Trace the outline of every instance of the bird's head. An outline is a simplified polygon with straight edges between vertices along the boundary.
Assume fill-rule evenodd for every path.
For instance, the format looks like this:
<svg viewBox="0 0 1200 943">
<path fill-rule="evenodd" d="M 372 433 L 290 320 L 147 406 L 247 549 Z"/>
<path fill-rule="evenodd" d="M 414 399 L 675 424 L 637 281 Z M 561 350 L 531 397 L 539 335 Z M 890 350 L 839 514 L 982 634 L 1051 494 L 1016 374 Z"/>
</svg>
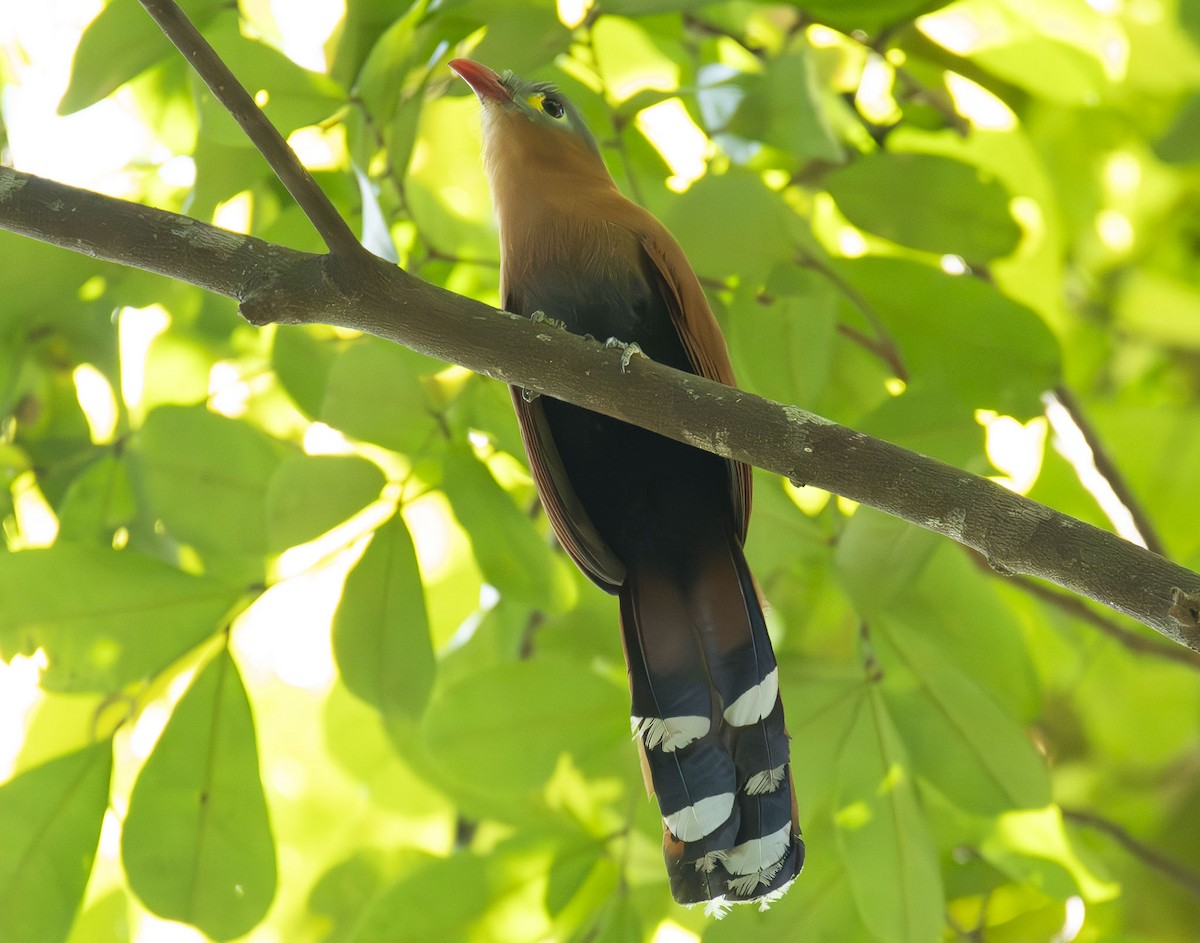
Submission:
<svg viewBox="0 0 1200 943">
<path fill-rule="evenodd" d="M 482 105 L 485 155 L 490 170 L 500 163 L 520 163 L 529 168 L 571 166 L 578 170 L 589 169 L 608 177 L 596 142 L 576 108 L 551 83 L 526 81 L 510 72 L 499 74 L 473 60 L 460 58 L 450 61 L 449 66 L 471 86 Z"/>
</svg>

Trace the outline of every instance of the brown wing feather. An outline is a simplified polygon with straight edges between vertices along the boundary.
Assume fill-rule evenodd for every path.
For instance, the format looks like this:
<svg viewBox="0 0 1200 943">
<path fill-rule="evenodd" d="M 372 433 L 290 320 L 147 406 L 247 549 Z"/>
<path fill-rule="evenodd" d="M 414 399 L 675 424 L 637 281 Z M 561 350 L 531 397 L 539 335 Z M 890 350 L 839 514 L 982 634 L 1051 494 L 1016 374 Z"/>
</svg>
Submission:
<svg viewBox="0 0 1200 943">
<path fill-rule="evenodd" d="M 510 388 L 523 442 L 539 495 L 559 542 L 585 574 L 607 592 L 615 593 L 625 580 L 625 568 L 600 536 L 580 502 L 570 482 L 547 425 L 540 401 L 527 402 L 518 386 Z"/>
<path fill-rule="evenodd" d="M 657 226 L 642 235 L 642 246 L 659 277 L 659 287 L 690 362 L 699 375 L 732 386 L 736 385 L 726 343 L 698 280 L 677 243 L 663 228 Z M 735 522 L 740 541 L 745 541 L 752 498 L 751 467 L 739 462 L 730 462 L 733 468 L 731 484 Z"/>
</svg>

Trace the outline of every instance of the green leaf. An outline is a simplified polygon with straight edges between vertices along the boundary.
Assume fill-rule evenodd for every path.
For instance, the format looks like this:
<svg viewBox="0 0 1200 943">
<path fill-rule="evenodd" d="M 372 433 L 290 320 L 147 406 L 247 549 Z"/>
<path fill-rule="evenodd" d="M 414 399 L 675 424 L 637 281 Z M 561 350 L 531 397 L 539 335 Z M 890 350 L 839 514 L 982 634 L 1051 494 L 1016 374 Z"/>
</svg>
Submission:
<svg viewBox="0 0 1200 943">
<path fill-rule="evenodd" d="M 601 916 L 595 936 L 591 938 L 591 943 L 628 943 L 645 939 L 645 934 L 640 914 L 632 902 L 627 888 L 623 885 L 619 885 L 617 891 L 609 897 L 606 908 L 601 912 Z"/>
<path fill-rule="evenodd" d="M 296 404 L 309 418 L 319 416 L 331 368 L 343 344 L 334 337 L 331 329 L 322 326 L 280 325 L 275 328 L 271 354 L 272 366 L 280 382 Z"/>
<path fill-rule="evenodd" d="M 938 535 L 871 508 L 858 508 L 848 522 L 837 544 L 834 562 L 839 581 L 861 616 L 869 621 L 888 611 L 898 599 L 909 594 L 943 539 Z"/>
<path fill-rule="evenodd" d="M 944 659 L 980 685 L 1007 713 L 1028 723 L 1036 716 L 1042 696 L 1021 622 L 999 593 L 992 577 L 982 572 L 959 547 L 938 536 L 936 552 L 909 593 L 897 597 L 887 617 L 895 617 L 911 629 L 925 631 Z M 980 658 L 980 652 L 987 652 L 987 658 Z"/>
<path fill-rule="evenodd" d="M 1120 885 L 1097 875 L 1086 865 L 1073 845 L 1064 824 L 1061 810 L 1055 805 L 1042 809 L 1007 813 L 996 821 L 991 833 L 978 846 L 983 858 L 1005 873 L 1016 879 L 1040 889 L 1046 894 L 1060 900 L 1079 894 L 1089 902 L 1112 900 L 1120 891 Z"/>
<path fill-rule="evenodd" d="M 498 484 L 487 467 L 466 448 L 450 448 L 445 455 L 442 485 L 456 518 L 470 537 L 474 556 L 485 579 L 501 592 L 545 612 L 559 612 L 569 607 L 574 599 L 574 587 L 563 556 L 554 552 L 545 538 L 538 533 L 530 517 L 518 508 L 511 495 Z"/>
<path fill-rule="evenodd" d="M 433 686 L 435 663 L 427 619 L 424 594 L 412 540 L 402 516 L 397 514 L 377 530 L 362 557 L 348 575 L 333 622 L 333 651 L 345 684 L 354 694 L 388 714 L 396 714 L 415 720 L 422 714 Z"/>
<path fill-rule="evenodd" d="M 501 891 L 490 886 L 487 862 L 479 856 L 468 853 L 460 853 L 444 859 L 432 859 L 423 867 L 384 890 L 362 913 L 355 929 L 347 938 L 347 943 L 424 943 L 439 940 L 463 940 L 472 943 L 482 943 L 486 936 L 472 930 L 482 925 L 493 894 Z M 530 910 L 526 916 L 543 930 L 535 934 L 541 938 L 546 927 L 535 911 Z M 516 939 L 511 935 L 505 934 L 493 938 L 506 942 Z"/>
<path fill-rule="evenodd" d="M 228 651 L 224 649 L 201 670 L 175 708 L 159 740 L 135 782 L 122 832 L 122 862 L 131 887 L 150 911 L 163 918 L 190 923 L 217 941 L 244 935 L 262 919 L 274 898 L 276 879 L 275 853 L 259 769 L 253 718 L 239 672 Z"/>
<path fill-rule="evenodd" d="M 422 26 L 429 0 L 421 0 L 412 4 L 403 14 L 390 18 L 382 32 L 375 37 L 355 77 L 355 89 L 373 119 L 383 125 L 390 123 L 398 106 L 404 102 L 407 82 L 413 69 L 424 64 L 429 58 L 431 40 L 436 42 L 431 29 Z M 347 11 L 348 20 L 356 20 L 373 12 L 367 4 L 353 4 Z M 344 33 L 338 41 L 343 45 L 351 41 Z M 408 162 L 400 161 L 397 166 L 404 168 Z"/>
<path fill-rule="evenodd" d="M 1174 121 L 1164 134 L 1154 144 L 1154 153 L 1163 161 L 1175 164 L 1188 164 L 1200 161 L 1200 93 L 1194 93 L 1179 111 Z M 1192 4 L 1199 10 L 1200 5 Z"/>
<path fill-rule="evenodd" d="M 510 68 L 525 77 L 554 61 L 556 55 L 567 53 L 571 43 L 571 32 L 561 23 L 554 4 L 543 2 L 494 5 L 486 0 L 476 5 L 476 12 L 488 26 L 480 44 L 471 51 L 480 61 L 502 63 L 504 68 Z"/>
<path fill-rule="evenodd" d="M 739 292 L 727 318 L 729 343 L 740 385 L 762 396 L 786 403 L 812 403 L 823 391 L 828 383 L 837 323 L 836 303 L 830 286 L 811 273 L 806 274 L 807 287 L 802 293 L 785 295 L 767 303 L 758 300 L 757 293 Z"/>
<path fill-rule="evenodd" d="M 313 456 L 296 454 L 289 456 L 275 470 L 266 491 L 266 514 L 269 549 L 279 551 L 313 539 L 347 520 L 379 497 L 386 478 L 377 465 L 358 456 Z"/>
<path fill-rule="evenodd" d="M 952 0 L 877 0 L 855 0 L 851 3 L 841 0 L 804 0 L 802 6 L 806 13 L 828 21 L 848 33 L 858 30 L 871 34 L 886 26 L 899 24 L 947 5 Z"/>
<path fill-rule="evenodd" d="M 120 455 L 109 453 L 87 466 L 70 484 L 58 512 L 60 525 L 58 538 L 80 542 L 95 541 L 110 545 L 116 528 L 127 525 L 137 514 L 136 496 L 130 481 L 126 463 Z"/>
<path fill-rule="evenodd" d="M 844 160 L 844 150 L 831 127 L 821 100 L 813 57 L 805 46 L 798 51 L 766 59 L 762 72 L 740 74 L 731 84 L 740 87 L 744 93 L 735 111 L 721 131 L 770 145 L 798 158 L 806 158 L 833 163 Z M 726 92 L 726 85 L 719 85 L 710 90 L 702 90 L 697 97 L 703 103 L 709 100 L 719 108 L 719 96 Z"/>
<path fill-rule="evenodd" d="M 1010 715 L 1030 720 L 1039 702 L 1036 677 L 1019 623 L 989 581 L 950 540 L 871 508 L 858 508 L 847 525 L 835 552 L 836 577 L 860 616 L 870 622 L 884 620 L 886 625 L 898 620 L 908 627 L 919 627 L 934 638 L 944 659 L 981 685 Z M 979 658 L 980 651 L 988 652 L 988 658 Z"/>
<path fill-rule="evenodd" d="M 265 502 L 271 480 L 285 453 L 283 446 L 246 422 L 230 419 L 200 407 L 162 406 L 149 413 L 138 437 L 138 455 L 147 490 L 155 510 L 173 536 L 202 550 L 248 557 L 261 557 L 268 549 Z"/>
<path fill-rule="evenodd" d="M 586 770 L 599 757 L 627 739 L 628 698 L 620 688 L 596 675 L 584 665 L 564 659 L 539 658 L 531 661 L 501 664 L 473 672 L 436 691 L 422 722 L 422 738 L 432 758 L 456 784 L 467 790 L 494 793 L 519 793 L 540 788 L 548 780 L 561 754 L 570 752 L 579 767 Z"/>
<path fill-rule="evenodd" d="M 1092 108 L 1113 88 L 1105 69 L 1112 67 L 1112 43 L 1121 42 L 1124 35 L 1110 18 L 1087 5 L 1061 0 L 1009 0 L 1004 4 L 975 6 L 971 23 L 980 39 L 971 41 L 965 57 L 988 73 L 1053 104 Z M 951 27 L 943 32 L 923 23 L 922 30 L 936 39 L 953 36 L 955 10 L 945 13 Z"/>
<path fill-rule="evenodd" d="M 381 863 L 376 860 L 379 856 L 371 849 L 338 862 L 323 873 L 308 895 L 307 906 L 309 912 L 320 919 L 326 928 L 323 941 L 342 943 L 360 922 L 363 912 L 380 890 L 384 880 Z"/>
<path fill-rule="evenodd" d="M 557 916 L 579 895 L 598 866 L 603 863 L 612 866 L 604 856 L 604 847 L 596 842 L 573 847 L 565 847 L 559 851 L 551 868 L 545 897 L 546 909 L 551 914 Z M 606 890 L 612 891 L 611 884 Z"/>
<path fill-rule="evenodd" d="M 496 259 L 497 248 L 487 181 L 481 165 L 479 148 L 462 146 L 462 138 L 473 140 L 480 122 L 478 101 L 472 97 L 438 98 L 424 102 L 419 113 L 416 140 L 406 179 L 405 199 L 423 242 L 447 254 L 467 258 Z M 401 139 L 407 132 L 404 123 L 398 123 L 395 129 Z M 398 122 L 407 117 L 403 112 L 397 115 Z"/>
<path fill-rule="evenodd" d="M 972 276 L 950 276 L 935 268 L 903 259 L 872 257 L 837 261 L 838 272 L 861 293 L 878 312 L 898 342 L 911 378 L 910 386 L 934 387 L 972 407 L 991 408 L 1020 418 L 1042 413 L 1040 394 L 1061 382 L 1061 351 L 1054 335 L 1034 311 L 1002 294 L 996 287 Z"/>
<path fill-rule="evenodd" d="M 791 260 L 796 251 L 789 227 L 793 224 L 793 214 L 777 194 L 771 191 L 756 174 L 735 168 L 724 174 L 704 176 L 672 203 L 663 220 L 679 240 L 696 272 L 704 278 L 736 278 L 739 284 L 756 287 L 764 283 L 770 271 L 780 263 Z"/>
<path fill-rule="evenodd" d="M 66 943 L 95 943 L 95 941 L 128 939 L 131 935 L 129 931 L 131 908 L 129 893 L 122 887 L 116 887 L 97 899 L 93 900 L 77 918 Z"/>
<path fill-rule="evenodd" d="M 0 940 L 51 943 L 66 939 L 81 902 L 95 856 L 101 825 L 107 808 L 112 762 L 112 744 L 106 740 L 27 770 L 0 787 L 0 895 Z"/>
<path fill-rule="evenodd" d="M 842 743 L 836 771 L 837 795 L 834 814 L 839 848 L 846 862 L 848 877 L 863 920 L 878 939 L 898 943 L 927 943 L 940 938 L 944 903 L 936 852 L 914 793 L 911 767 L 880 693 L 871 689 L 862 700 L 857 719 Z"/>
<path fill-rule="evenodd" d="M 597 19 L 592 29 L 592 43 L 597 71 L 610 98 L 624 105 L 630 97 L 648 88 L 659 89 L 679 87 L 686 59 L 677 41 L 667 42 L 647 28 L 651 21 L 637 21 L 617 15 L 606 5 L 606 15 Z M 623 108 L 631 116 L 635 112 Z"/>
<path fill-rule="evenodd" d="M 975 680 L 946 660 L 939 646 L 922 632 L 912 630 L 901 622 L 887 619 L 872 624 L 872 639 L 885 674 L 884 694 L 919 775 L 930 781 L 961 809 L 982 814 L 993 814 L 1016 808 L 1041 808 L 1051 801 L 1048 772 L 1021 725 L 1004 711 Z"/>
<path fill-rule="evenodd" d="M 263 42 L 244 35 L 236 10 L 227 10 L 204 31 L 206 38 L 225 62 L 230 63 L 238 79 L 251 94 L 265 99 L 261 106 L 268 120 L 285 136 L 298 128 L 321 123 L 345 104 L 346 93 L 329 77 L 303 69 L 280 51 Z M 200 94 L 200 112 L 202 132 L 208 138 L 237 147 L 251 148 L 246 135 L 219 102 L 205 89 Z"/>
<path fill-rule="evenodd" d="M 984 175 L 979 168 L 940 155 L 881 151 L 863 156 L 829 175 L 825 184 L 844 215 L 853 225 L 902 245 L 940 254 L 954 253 L 975 264 L 1010 254 L 1021 239 L 1021 230 L 1009 210 L 1010 197 L 1001 183 Z"/>
<path fill-rule="evenodd" d="M 416 452 L 425 444 L 436 427 L 432 409 L 420 377 L 441 368 L 440 363 L 394 344 L 373 338 L 365 338 L 339 353 L 330 371 L 320 412 L 323 421 L 351 436 L 404 453 Z"/>
<path fill-rule="evenodd" d="M 1117 295 L 1116 308 L 1118 328 L 1140 338 L 1158 344 L 1181 347 L 1193 351 L 1200 351 L 1200 291 L 1193 276 L 1178 277 L 1150 268 L 1142 268 L 1134 271 L 1122 280 Z"/>
<path fill-rule="evenodd" d="M 123 84 L 162 60 L 179 54 L 140 4 L 110 0 L 84 31 L 74 56 L 69 84 L 58 107 L 59 115 L 69 115 L 105 98 Z M 224 0 L 192 0 L 185 4 L 187 17 L 201 29 L 226 5 Z"/>
<path fill-rule="evenodd" d="M 241 591 L 209 578 L 187 574 L 133 551 L 59 543 L 52 547 L 0 555 L 0 657 L 7 659 L 18 653 L 30 654 L 41 646 L 50 662 L 40 681 L 50 691 L 116 691 L 132 681 L 154 674 L 218 629 Z"/>
</svg>

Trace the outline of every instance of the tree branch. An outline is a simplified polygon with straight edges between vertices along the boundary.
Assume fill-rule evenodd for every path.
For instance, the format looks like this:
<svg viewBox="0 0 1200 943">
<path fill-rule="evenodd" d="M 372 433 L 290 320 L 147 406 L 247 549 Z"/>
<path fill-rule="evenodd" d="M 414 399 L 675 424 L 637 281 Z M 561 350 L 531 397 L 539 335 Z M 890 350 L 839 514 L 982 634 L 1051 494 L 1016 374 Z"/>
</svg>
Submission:
<svg viewBox="0 0 1200 943">
<path fill-rule="evenodd" d="M 839 425 L 795 407 L 780 404 L 637 357 L 623 368 L 623 351 L 516 316 L 440 289 L 364 252 L 345 256 L 315 256 L 231 233 L 182 216 L 121 201 L 0 166 L 0 227 L 95 257 L 167 275 L 239 300 L 242 313 L 251 323 L 330 324 L 364 331 L 468 369 L 612 416 L 687 443 L 847 497 L 942 534 L 981 552 L 997 571 L 1035 575 L 1128 615 L 1194 650 L 1200 650 L 1200 576 L 1124 540 L 1013 493 L 989 481 Z"/>
<path fill-rule="evenodd" d="M 251 96 L 176 3 L 171 0 L 140 0 L 141 4 L 202 79 L 216 98 L 226 109 L 261 154 L 317 230 L 331 252 L 351 255 L 366 251 L 275 126 L 267 120 Z"/>
<path fill-rule="evenodd" d="M 1196 897 L 1200 897 L 1200 874 L 1170 858 L 1136 838 L 1125 828 L 1092 812 L 1068 808 L 1062 808 L 1063 818 L 1078 825 L 1098 831 L 1110 837 L 1146 866 L 1160 872 Z"/>
</svg>

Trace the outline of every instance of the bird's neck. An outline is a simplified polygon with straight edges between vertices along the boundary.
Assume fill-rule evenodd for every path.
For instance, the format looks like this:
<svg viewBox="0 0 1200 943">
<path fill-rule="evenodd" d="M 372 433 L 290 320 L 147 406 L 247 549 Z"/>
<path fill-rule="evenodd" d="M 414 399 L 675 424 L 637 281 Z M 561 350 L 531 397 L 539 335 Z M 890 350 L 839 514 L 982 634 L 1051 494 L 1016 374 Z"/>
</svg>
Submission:
<svg viewBox="0 0 1200 943">
<path fill-rule="evenodd" d="M 492 127 L 485 129 L 484 161 L 501 230 L 512 233 L 545 225 L 548 218 L 579 212 L 581 207 L 589 207 L 592 213 L 602 213 L 604 205 L 620 194 L 600 156 L 571 137 L 531 128 L 521 116 L 498 115 Z"/>
<path fill-rule="evenodd" d="M 516 159 L 509 153 L 488 168 L 500 231 L 501 250 L 506 270 L 518 259 L 522 266 L 553 264 L 568 260 L 576 266 L 607 268 L 606 260 L 617 234 L 613 231 L 626 202 L 603 165 L 597 159 L 595 167 L 580 166 L 579 162 L 551 162 L 529 153 L 526 159 Z M 579 246 L 591 247 L 591 258 L 575 258 Z"/>
</svg>

